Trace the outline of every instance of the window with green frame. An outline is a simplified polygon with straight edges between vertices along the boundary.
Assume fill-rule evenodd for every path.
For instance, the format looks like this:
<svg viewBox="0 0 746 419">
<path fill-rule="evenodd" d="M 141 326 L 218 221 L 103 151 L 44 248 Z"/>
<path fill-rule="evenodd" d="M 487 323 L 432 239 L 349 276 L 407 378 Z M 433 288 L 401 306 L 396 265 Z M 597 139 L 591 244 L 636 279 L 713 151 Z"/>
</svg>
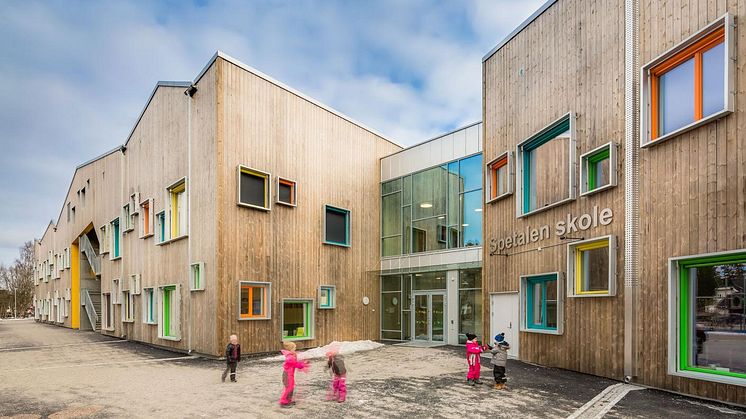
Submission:
<svg viewBox="0 0 746 419">
<path fill-rule="evenodd" d="M 575 163 L 575 143 L 572 131 L 572 124 L 573 114 L 569 113 L 519 144 L 517 148 L 516 160 L 520 166 L 517 182 L 519 197 L 517 202 L 518 216 L 524 215 L 550 207 L 575 198 L 574 177 L 573 167 Z"/>
<path fill-rule="evenodd" d="M 562 284 L 559 273 L 549 273 L 522 277 L 521 284 L 523 303 L 522 315 L 523 319 L 523 331 L 557 334 L 562 334 L 562 314 L 563 310 L 561 298 L 562 294 Z"/>
<path fill-rule="evenodd" d="M 329 244 L 350 247 L 350 210 L 325 205 L 324 243 Z"/>
<path fill-rule="evenodd" d="M 678 327 L 670 336 L 676 341 L 670 343 L 670 348 L 676 350 L 670 358 L 674 360 L 673 373 L 701 379 L 746 385 L 746 300 L 746 250 L 736 252 L 671 259 L 671 279 L 674 299 L 670 305 Z"/>
<path fill-rule="evenodd" d="M 159 288 L 160 305 L 159 316 L 159 338 L 171 340 L 180 340 L 180 286 L 175 285 L 164 286 Z"/>
<path fill-rule="evenodd" d="M 615 143 L 608 143 L 581 155 L 581 195 L 585 195 L 607 189 L 617 185 L 617 147 Z"/>
<path fill-rule="evenodd" d="M 286 340 L 308 340 L 313 339 L 313 300 L 299 299 L 287 299 L 283 301 L 282 313 L 283 333 L 282 339 Z"/>
</svg>

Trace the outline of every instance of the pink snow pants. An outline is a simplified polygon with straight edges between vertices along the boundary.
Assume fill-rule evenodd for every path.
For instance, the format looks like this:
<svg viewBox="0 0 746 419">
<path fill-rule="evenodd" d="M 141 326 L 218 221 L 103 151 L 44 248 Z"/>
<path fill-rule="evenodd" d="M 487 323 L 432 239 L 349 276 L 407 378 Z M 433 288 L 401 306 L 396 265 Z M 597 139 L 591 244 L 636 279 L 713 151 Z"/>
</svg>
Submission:
<svg viewBox="0 0 746 419">
<path fill-rule="evenodd" d="M 288 374 L 284 372 L 283 377 L 284 390 L 281 397 L 280 402 L 281 405 L 287 405 L 291 403 L 293 398 L 294 388 L 295 385 L 294 380 L 294 374 Z"/>
<path fill-rule="evenodd" d="M 337 400 L 343 403 L 346 399 L 346 377 L 343 375 L 334 375 L 332 386 L 328 393 L 327 398 L 329 400 Z"/>
<path fill-rule="evenodd" d="M 472 380 L 477 380 L 480 378 L 481 366 L 478 362 L 476 365 L 469 365 L 468 368 L 467 379 Z"/>
</svg>

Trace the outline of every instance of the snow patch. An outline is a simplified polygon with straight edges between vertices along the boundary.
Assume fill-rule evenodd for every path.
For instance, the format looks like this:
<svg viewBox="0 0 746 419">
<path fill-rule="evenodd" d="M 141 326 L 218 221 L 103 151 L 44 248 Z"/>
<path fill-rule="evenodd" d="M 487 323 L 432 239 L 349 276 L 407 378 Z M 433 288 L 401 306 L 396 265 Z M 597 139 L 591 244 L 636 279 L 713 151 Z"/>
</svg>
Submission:
<svg viewBox="0 0 746 419">
<path fill-rule="evenodd" d="M 362 340 L 358 341 L 344 341 L 340 342 L 334 341 L 327 345 L 303 351 L 298 351 L 298 359 L 302 360 L 307 359 L 317 359 L 326 357 L 326 352 L 333 347 L 336 347 L 341 355 L 345 355 L 357 352 L 367 351 L 377 349 L 386 345 L 368 340 Z M 279 355 L 262 359 L 261 361 L 267 362 L 276 361 L 282 361 L 285 359 L 283 355 Z"/>
</svg>

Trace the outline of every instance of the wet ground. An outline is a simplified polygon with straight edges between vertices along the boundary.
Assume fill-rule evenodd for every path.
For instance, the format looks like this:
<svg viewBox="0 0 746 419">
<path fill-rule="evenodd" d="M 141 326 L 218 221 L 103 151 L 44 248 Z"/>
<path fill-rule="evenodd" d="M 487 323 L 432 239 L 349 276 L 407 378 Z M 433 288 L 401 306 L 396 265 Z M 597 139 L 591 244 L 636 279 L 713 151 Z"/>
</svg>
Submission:
<svg viewBox="0 0 746 419">
<path fill-rule="evenodd" d="M 296 406 L 290 409 L 280 409 L 277 403 L 281 390 L 281 363 L 251 359 L 239 364 L 239 383 L 221 383 L 220 378 L 224 362 L 185 356 L 135 343 L 105 337 L 95 333 L 74 331 L 25 321 L 0 321 L 0 416 L 69 418 L 74 417 L 200 417 L 234 416 L 266 418 L 282 416 L 301 416 L 307 418 L 380 417 L 445 418 L 479 417 L 566 418 L 617 381 L 512 361 L 508 365 L 509 387 L 499 392 L 489 385 L 492 374 L 487 358 L 483 359 L 482 377 L 485 385 L 471 387 L 466 385 L 463 347 L 417 348 L 389 345 L 379 349 L 347 356 L 349 400 L 342 404 L 324 400 L 330 380 L 320 361 L 312 361 L 310 372 L 297 374 Z M 652 390 L 636 390 L 629 393 L 606 414 L 611 418 L 669 417 L 746 418 L 746 410 Z"/>
</svg>

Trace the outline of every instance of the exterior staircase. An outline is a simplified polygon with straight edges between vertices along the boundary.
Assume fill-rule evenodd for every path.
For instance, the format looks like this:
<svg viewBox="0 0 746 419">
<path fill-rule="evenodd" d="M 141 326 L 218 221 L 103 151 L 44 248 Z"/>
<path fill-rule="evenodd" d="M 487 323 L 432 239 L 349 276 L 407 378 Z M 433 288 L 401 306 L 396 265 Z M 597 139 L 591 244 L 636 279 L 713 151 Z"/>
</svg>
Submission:
<svg viewBox="0 0 746 419">
<path fill-rule="evenodd" d="M 100 292 L 91 292 L 87 289 L 81 289 L 81 301 L 84 307 L 90 323 L 96 332 L 101 330 L 101 296 Z"/>
<path fill-rule="evenodd" d="M 87 236 L 84 234 L 80 237 L 79 242 L 80 250 L 84 253 L 95 276 L 101 276 L 101 262 L 100 257 L 95 250 Z"/>
</svg>

